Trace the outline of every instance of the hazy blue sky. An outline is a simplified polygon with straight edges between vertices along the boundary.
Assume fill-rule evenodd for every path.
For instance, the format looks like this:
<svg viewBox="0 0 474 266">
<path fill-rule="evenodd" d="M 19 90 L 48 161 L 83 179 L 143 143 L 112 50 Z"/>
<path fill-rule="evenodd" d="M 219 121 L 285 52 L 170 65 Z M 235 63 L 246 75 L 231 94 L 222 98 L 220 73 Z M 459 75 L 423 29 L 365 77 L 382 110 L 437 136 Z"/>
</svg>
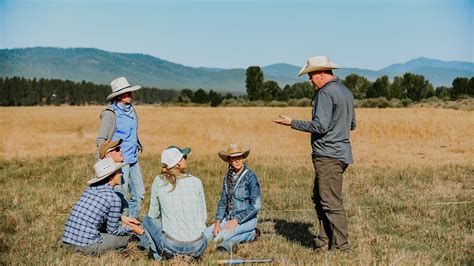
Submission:
<svg viewBox="0 0 474 266">
<path fill-rule="evenodd" d="M 42 46 L 65 47 L 91 47 L 118 52 L 148 54 L 183 65 L 231 68 L 244 68 L 250 65 L 265 65 L 283 62 L 301 66 L 309 56 L 327 55 L 338 64 L 349 66 L 376 69 L 422 56 L 449 61 L 455 60 L 474 61 L 473 43 L 474 27 L 474 0 L 426 0 L 422 1 L 410 0 L 313 1 L 253 0 L 234 1 L 226 0 L 215 1 L 183 0 L 166 1 L 34 0 L 27 1 L 15 0 L 0 0 L 0 48 L 11 48 Z"/>
</svg>

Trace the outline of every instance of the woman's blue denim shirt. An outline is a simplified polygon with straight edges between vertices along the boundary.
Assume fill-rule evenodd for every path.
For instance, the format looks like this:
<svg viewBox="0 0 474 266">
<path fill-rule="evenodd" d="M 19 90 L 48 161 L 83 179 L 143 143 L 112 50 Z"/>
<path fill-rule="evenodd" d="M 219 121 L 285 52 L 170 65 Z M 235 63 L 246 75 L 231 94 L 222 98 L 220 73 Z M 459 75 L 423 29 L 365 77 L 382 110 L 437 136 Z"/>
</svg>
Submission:
<svg viewBox="0 0 474 266">
<path fill-rule="evenodd" d="M 260 186 L 256 175 L 244 165 L 241 175 L 237 180 L 238 180 L 234 189 L 233 198 L 233 207 L 229 214 L 226 214 L 227 200 L 227 176 L 224 177 L 222 193 L 217 207 L 216 220 L 221 221 L 226 215 L 229 220 L 235 218 L 236 218 L 239 224 L 244 223 L 252 219 L 257 217 L 258 212 L 261 208 L 262 204 Z"/>
</svg>

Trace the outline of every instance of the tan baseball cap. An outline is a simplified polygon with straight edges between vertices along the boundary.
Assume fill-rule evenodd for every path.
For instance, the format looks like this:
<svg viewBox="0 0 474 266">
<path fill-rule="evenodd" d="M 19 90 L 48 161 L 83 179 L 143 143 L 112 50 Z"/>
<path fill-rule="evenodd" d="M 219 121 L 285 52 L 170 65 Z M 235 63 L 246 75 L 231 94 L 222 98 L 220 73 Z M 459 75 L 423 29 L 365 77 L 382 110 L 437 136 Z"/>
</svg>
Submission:
<svg viewBox="0 0 474 266">
<path fill-rule="evenodd" d="M 99 154 L 99 158 L 102 159 L 104 158 L 107 152 L 120 145 L 123 141 L 122 139 L 119 139 L 115 141 L 107 140 L 100 146 L 98 150 Z"/>
</svg>

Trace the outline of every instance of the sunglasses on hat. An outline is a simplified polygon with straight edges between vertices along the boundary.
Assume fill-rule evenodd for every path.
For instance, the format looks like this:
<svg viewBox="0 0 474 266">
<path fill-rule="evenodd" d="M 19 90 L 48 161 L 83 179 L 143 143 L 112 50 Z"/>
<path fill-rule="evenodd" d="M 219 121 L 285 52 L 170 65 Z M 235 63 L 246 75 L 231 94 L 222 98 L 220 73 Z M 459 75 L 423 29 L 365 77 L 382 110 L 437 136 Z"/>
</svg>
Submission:
<svg viewBox="0 0 474 266">
<path fill-rule="evenodd" d="M 121 150 L 120 146 L 118 146 L 114 148 L 107 151 L 107 153 L 112 152 L 112 151 L 119 152 Z"/>
</svg>

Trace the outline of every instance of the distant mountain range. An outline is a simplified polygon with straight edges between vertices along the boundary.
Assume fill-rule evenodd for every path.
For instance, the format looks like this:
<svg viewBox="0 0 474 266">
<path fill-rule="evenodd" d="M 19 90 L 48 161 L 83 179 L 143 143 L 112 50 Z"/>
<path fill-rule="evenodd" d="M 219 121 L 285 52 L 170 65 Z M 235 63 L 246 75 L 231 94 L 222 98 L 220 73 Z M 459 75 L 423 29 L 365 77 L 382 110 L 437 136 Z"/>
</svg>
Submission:
<svg viewBox="0 0 474 266">
<path fill-rule="evenodd" d="M 180 89 L 187 88 L 196 89 L 200 88 L 220 91 L 245 92 L 245 75 L 246 69 L 228 69 L 201 67 L 196 68 L 174 63 L 148 55 L 109 52 L 92 48 L 55 48 L 37 47 L 35 48 L 0 49 L 0 77 L 22 76 L 26 78 L 51 78 L 76 81 L 88 81 L 100 84 L 110 84 L 110 81 L 119 76 L 125 76 L 132 83 L 147 87 L 155 87 L 165 89 Z M 423 75 L 435 86 L 443 85 L 450 86 L 455 77 L 474 77 L 474 62 L 448 62 L 420 57 L 401 64 L 394 64 L 379 70 L 373 70 L 354 68 L 346 68 L 334 71 L 336 75 L 343 78 L 352 73 L 364 76 L 372 81 L 383 75 L 387 75 L 391 78 L 409 72 Z M 287 84 L 306 81 L 306 77 L 296 77 L 300 67 L 288 64 L 280 63 L 262 67 L 266 80 L 274 80 L 282 87 Z"/>
</svg>

